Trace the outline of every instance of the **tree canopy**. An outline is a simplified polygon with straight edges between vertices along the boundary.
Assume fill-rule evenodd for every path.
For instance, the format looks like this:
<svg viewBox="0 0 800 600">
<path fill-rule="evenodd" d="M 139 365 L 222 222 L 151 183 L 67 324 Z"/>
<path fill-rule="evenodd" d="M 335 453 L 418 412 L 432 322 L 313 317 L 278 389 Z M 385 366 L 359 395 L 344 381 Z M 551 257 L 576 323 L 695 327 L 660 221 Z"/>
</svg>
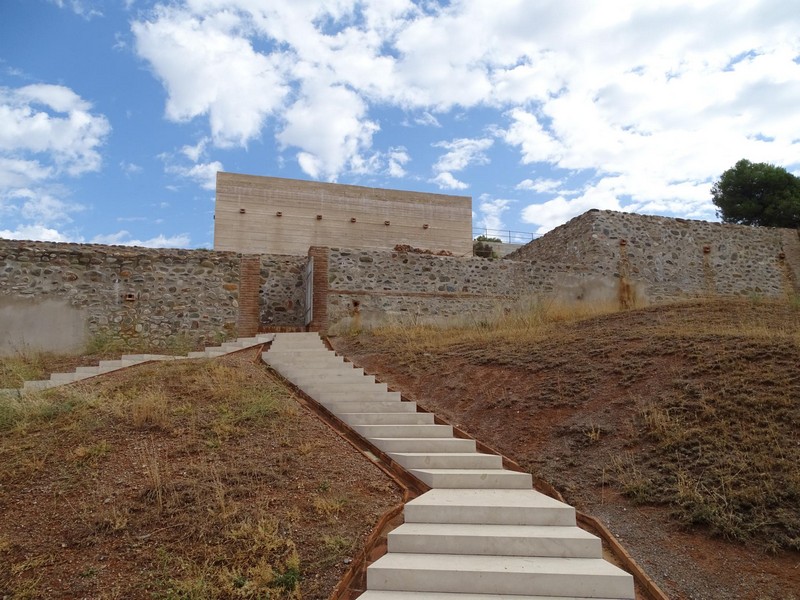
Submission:
<svg viewBox="0 0 800 600">
<path fill-rule="evenodd" d="M 743 159 L 722 174 L 711 190 L 714 204 L 719 208 L 718 215 L 724 222 L 741 224 L 791 228 L 800 226 L 800 179 L 783 168 L 766 163 L 753 163 Z"/>
</svg>

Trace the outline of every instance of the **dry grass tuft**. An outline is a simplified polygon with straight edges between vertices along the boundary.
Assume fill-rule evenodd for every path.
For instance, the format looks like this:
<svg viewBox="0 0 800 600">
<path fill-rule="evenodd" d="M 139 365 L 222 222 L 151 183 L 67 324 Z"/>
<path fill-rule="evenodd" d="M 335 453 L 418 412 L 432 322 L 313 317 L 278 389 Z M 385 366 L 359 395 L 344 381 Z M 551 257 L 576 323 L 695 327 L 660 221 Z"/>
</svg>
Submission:
<svg viewBox="0 0 800 600">
<path fill-rule="evenodd" d="M 130 418 L 132 425 L 139 429 L 148 429 L 153 428 L 166 430 L 170 425 L 170 413 L 168 405 L 168 399 L 164 390 L 156 388 L 146 390 L 132 399 L 129 404 Z"/>
</svg>

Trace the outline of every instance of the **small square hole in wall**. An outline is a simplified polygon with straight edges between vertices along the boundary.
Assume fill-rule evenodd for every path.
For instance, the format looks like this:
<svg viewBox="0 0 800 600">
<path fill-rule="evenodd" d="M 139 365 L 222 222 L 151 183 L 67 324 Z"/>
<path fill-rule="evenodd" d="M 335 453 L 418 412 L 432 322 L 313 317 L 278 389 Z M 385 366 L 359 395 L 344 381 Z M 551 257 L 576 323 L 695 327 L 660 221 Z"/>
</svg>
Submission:
<svg viewBox="0 0 800 600">
<path fill-rule="evenodd" d="M 356 223 L 357 221 L 356 217 L 351 217 L 350 222 L 352 223 Z"/>
<path fill-rule="evenodd" d="M 136 295 L 133 293 L 127 293 L 124 298 L 126 302 L 132 302 L 136 300 Z"/>
<path fill-rule="evenodd" d="M 317 220 L 322 220 L 323 216 L 321 214 L 317 214 L 316 217 Z"/>
<path fill-rule="evenodd" d="M 277 211 L 279 212 L 276 212 L 276 217 L 280 217 L 282 216 L 282 212 L 281 211 Z"/>
<path fill-rule="evenodd" d="M 424 225 L 423 223 L 423 229 L 427 229 L 429 228 L 429 224 L 425 223 Z"/>
<path fill-rule="evenodd" d="M 386 226 L 390 226 L 390 221 L 386 220 L 385 222 L 384 220 L 384 225 Z"/>
</svg>

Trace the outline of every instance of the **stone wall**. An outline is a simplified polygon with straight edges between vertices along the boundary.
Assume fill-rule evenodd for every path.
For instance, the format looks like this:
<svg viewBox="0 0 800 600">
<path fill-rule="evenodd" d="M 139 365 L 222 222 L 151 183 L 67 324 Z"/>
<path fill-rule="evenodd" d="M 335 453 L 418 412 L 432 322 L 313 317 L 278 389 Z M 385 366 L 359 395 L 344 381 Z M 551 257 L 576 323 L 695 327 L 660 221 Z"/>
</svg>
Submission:
<svg viewBox="0 0 800 600">
<path fill-rule="evenodd" d="M 42 348 L 59 351 L 80 351 L 91 340 L 105 337 L 134 342 L 143 341 L 153 347 L 210 344 L 237 336 L 237 323 L 248 323 L 248 329 L 267 329 L 271 326 L 296 327 L 302 318 L 302 271 L 306 257 L 280 256 L 255 256 L 256 264 L 250 276 L 258 279 L 242 286 L 242 262 L 253 258 L 236 253 L 199 250 L 151 249 L 115 246 L 0 240 L 0 353 L 27 347 Z M 255 313 L 256 321 L 240 320 L 240 290 L 252 296 L 249 310 Z"/>
<path fill-rule="evenodd" d="M 311 247 L 308 255 L 314 258 L 312 331 L 367 327 L 388 320 L 423 322 L 457 318 L 481 322 L 492 312 L 508 310 L 521 299 L 548 297 L 570 302 L 613 303 L 630 306 L 708 295 L 756 295 L 768 297 L 796 294 L 800 273 L 800 239 L 794 231 L 747 227 L 592 210 L 502 259 L 436 255 L 388 250 Z M 244 255 L 233 252 L 198 250 L 169 250 L 0 240 L 0 352 L 27 345 L 59 350 L 78 350 L 94 337 L 108 336 L 162 347 L 181 339 L 197 344 L 215 342 L 241 333 L 303 327 L 306 256 Z"/>
<path fill-rule="evenodd" d="M 259 319 L 261 329 L 275 327 L 300 327 L 303 323 L 304 292 L 303 281 L 303 273 L 307 258 L 303 256 L 269 255 L 260 255 L 261 268 L 260 272 L 261 284 L 259 295 L 260 314 Z"/>
<path fill-rule="evenodd" d="M 471 257 L 438 256 L 411 252 L 331 248 L 327 252 L 327 277 L 323 285 L 328 285 L 323 295 L 315 288 L 315 305 L 326 298 L 326 323 L 331 331 L 372 326 L 385 321 L 428 322 L 455 319 L 477 322 L 485 320 L 487 315 L 507 310 L 522 298 L 537 296 L 563 296 L 578 300 L 597 301 L 596 290 L 602 290 L 605 296 L 615 298 L 617 293 L 613 281 L 604 285 L 594 273 L 578 271 L 568 264 L 533 261 L 509 261 Z"/>
<path fill-rule="evenodd" d="M 655 302 L 710 295 L 760 295 L 774 297 L 793 293 L 791 269 L 785 259 L 787 251 L 785 230 L 762 228 L 606 211 L 592 210 L 572 220 L 510 255 L 507 259 L 568 262 L 575 268 L 595 273 L 599 276 L 623 278 L 638 286 L 642 301 Z"/>
</svg>

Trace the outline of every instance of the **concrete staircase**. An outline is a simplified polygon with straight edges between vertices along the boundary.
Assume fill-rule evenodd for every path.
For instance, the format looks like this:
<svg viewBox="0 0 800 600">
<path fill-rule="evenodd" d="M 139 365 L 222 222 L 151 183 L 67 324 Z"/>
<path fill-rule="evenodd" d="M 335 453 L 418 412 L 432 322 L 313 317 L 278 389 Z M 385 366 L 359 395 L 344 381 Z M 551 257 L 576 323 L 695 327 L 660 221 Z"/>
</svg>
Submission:
<svg viewBox="0 0 800 600">
<path fill-rule="evenodd" d="M 454 438 L 452 427 L 435 423 L 433 414 L 417 412 L 415 403 L 401 401 L 400 396 L 327 349 L 317 334 L 312 333 L 277 334 L 268 352 L 263 354 L 263 360 L 433 489 L 406 504 L 404 511 L 405 523 L 388 535 L 388 553 L 367 567 L 367 591 L 359 597 L 365 600 L 498 600 L 633 599 L 635 594 L 632 576 L 602 559 L 601 540 L 577 527 L 574 508 L 533 490 L 530 475 L 502 469 L 502 457 L 478 452 L 474 440 Z"/>
<path fill-rule="evenodd" d="M 161 361 L 178 360 L 190 358 L 213 358 L 272 341 L 274 334 L 259 334 L 258 336 L 247 338 L 240 338 L 234 341 L 225 343 L 217 347 L 209 347 L 199 352 L 191 352 L 186 356 L 161 355 L 157 354 L 135 354 L 123 355 L 119 360 L 102 360 L 95 366 L 78 367 L 74 372 L 66 373 L 53 373 L 48 380 L 25 381 L 21 390 L 0 390 L 0 393 L 8 395 L 22 392 L 43 390 L 103 374 L 116 370 L 152 361 Z"/>
</svg>

